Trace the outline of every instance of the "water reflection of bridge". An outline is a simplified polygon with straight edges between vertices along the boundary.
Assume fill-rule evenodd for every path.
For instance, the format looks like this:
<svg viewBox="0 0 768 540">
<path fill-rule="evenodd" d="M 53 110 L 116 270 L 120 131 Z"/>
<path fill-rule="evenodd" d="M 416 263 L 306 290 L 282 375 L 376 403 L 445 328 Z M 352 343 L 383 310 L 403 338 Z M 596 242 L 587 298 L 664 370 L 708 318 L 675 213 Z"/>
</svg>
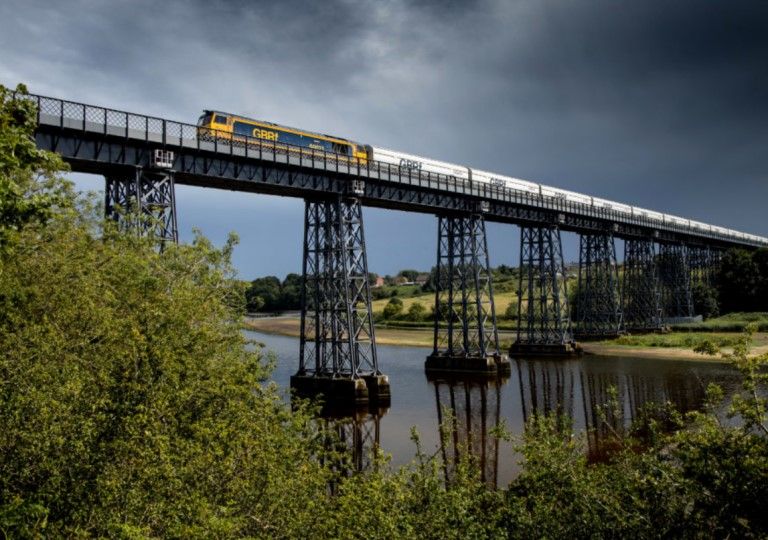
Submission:
<svg viewBox="0 0 768 540">
<path fill-rule="evenodd" d="M 428 375 L 428 379 L 434 388 L 440 434 L 441 451 L 447 480 L 450 481 L 458 464 L 462 457 L 462 452 L 468 452 L 470 461 L 478 466 L 482 481 L 495 488 L 498 482 L 499 439 L 493 433 L 499 426 L 501 418 L 501 386 L 508 380 L 508 375 L 500 375 L 488 377 L 449 375 Z"/>
<path fill-rule="evenodd" d="M 605 452 L 605 444 L 612 434 L 620 431 L 636 420 L 647 404 L 672 404 L 678 411 L 686 412 L 701 406 L 704 396 L 705 384 L 686 370 L 655 372 L 644 369 L 626 369 L 621 366 L 620 361 L 600 362 L 541 360 L 532 361 L 515 360 L 523 422 L 535 414 L 551 414 L 572 419 L 575 431 L 586 430 L 589 459 L 599 459 Z M 612 400 L 616 406 L 609 406 Z"/>
<path fill-rule="evenodd" d="M 381 418 L 388 412 L 389 407 L 366 406 L 359 408 L 349 408 L 339 409 L 325 408 L 321 411 L 319 419 L 323 429 L 327 435 L 326 449 L 330 450 L 334 445 L 338 445 L 335 449 L 342 451 L 343 458 L 335 461 L 334 465 L 340 476 L 345 477 L 371 469 L 374 457 L 380 446 L 381 435 L 380 426 Z M 330 493 L 334 493 L 337 486 L 333 481 L 329 486 Z"/>
<path fill-rule="evenodd" d="M 549 414 L 559 419 L 556 425 L 565 430 L 586 431 L 587 455 L 590 460 L 602 459 L 610 448 L 611 437 L 637 419 L 646 404 L 672 404 L 678 411 L 686 412 L 702 406 L 707 380 L 702 380 L 688 368 L 659 370 L 641 362 L 620 360 L 515 360 L 511 377 L 497 377 L 427 376 L 434 391 L 440 435 L 441 455 L 445 464 L 446 479 L 450 481 L 463 454 L 468 451 L 470 460 L 478 466 L 482 480 L 492 488 L 499 484 L 499 467 L 512 468 L 519 456 L 500 454 L 500 442 L 493 432 L 504 419 L 508 429 L 517 434 L 522 432 L 524 423 L 534 415 Z M 614 399 L 617 407 L 607 406 Z"/>
<path fill-rule="evenodd" d="M 477 466 L 481 479 L 490 487 L 502 486 L 513 476 L 520 456 L 513 454 L 511 447 L 495 437 L 494 431 L 503 421 L 507 430 L 516 435 L 522 434 L 524 423 L 536 414 L 552 414 L 561 419 L 559 427 L 579 433 L 585 430 L 586 451 L 590 460 L 600 460 L 612 446 L 611 436 L 636 419 L 646 403 L 669 403 L 682 413 L 701 406 L 707 383 L 715 380 L 727 383 L 729 370 L 714 365 L 680 364 L 673 368 L 667 363 L 661 370 L 659 362 L 624 359 L 539 360 L 514 360 L 511 375 L 505 377 L 450 374 L 428 374 L 427 380 L 437 415 L 432 428 L 439 437 L 439 457 L 443 460 L 447 482 L 455 477 L 456 466 L 464 456 Z M 373 465 L 372 456 L 382 443 L 384 452 L 390 451 L 386 437 L 393 434 L 382 434 L 381 420 L 389 408 L 366 408 L 348 411 L 325 411 L 322 421 L 327 429 L 334 432 L 334 441 L 350 452 L 338 469 L 342 477 L 371 469 Z M 611 388 L 615 388 L 617 413 L 607 405 L 612 399 Z M 409 455 L 400 461 L 407 462 L 414 456 Z"/>
</svg>

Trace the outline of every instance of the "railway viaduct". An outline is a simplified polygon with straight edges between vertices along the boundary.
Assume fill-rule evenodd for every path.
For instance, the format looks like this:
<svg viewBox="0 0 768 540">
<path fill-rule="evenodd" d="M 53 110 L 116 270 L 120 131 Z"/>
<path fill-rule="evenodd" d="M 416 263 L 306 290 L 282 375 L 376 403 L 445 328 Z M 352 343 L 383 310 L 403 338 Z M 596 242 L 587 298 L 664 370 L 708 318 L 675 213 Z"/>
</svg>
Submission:
<svg viewBox="0 0 768 540">
<path fill-rule="evenodd" d="M 178 241 L 174 185 L 181 184 L 304 198 L 305 202 L 300 364 L 291 384 L 301 393 L 315 392 L 357 402 L 389 400 L 389 384 L 378 363 L 372 317 L 362 207 L 371 206 L 433 214 L 438 220 L 434 347 L 425 364 L 428 371 L 463 371 L 492 374 L 510 370 L 506 353 L 560 355 L 578 352 L 574 336 L 606 336 L 628 331 L 660 330 L 665 320 L 692 318 L 691 284 L 709 280 L 722 252 L 729 247 L 758 248 L 763 240 L 735 238 L 731 235 L 567 201 L 378 162 L 358 163 L 328 152 L 294 148 L 261 139 L 236 139 L 210 132 L 201 138 L 195 125 L 30 94 L 38 109 L 36 141 L 40 148 L 59 153 L 75 171 L 105 176 L 105 213 L 123 225 L 156 237 L 161 244 Z M 521 228 L 518 330 L 512 351 L 500 351 L 485 231 L 486 221 L 514 224 Z M 569 316 L 560 231 L 580 234 L 579 293 L 576 321 Z M 614 238 L 624 240 L 624 273 L 618 273 Z M 126 219 L 124 208 L 140 214 L 142 219 Z"/>
</svg>

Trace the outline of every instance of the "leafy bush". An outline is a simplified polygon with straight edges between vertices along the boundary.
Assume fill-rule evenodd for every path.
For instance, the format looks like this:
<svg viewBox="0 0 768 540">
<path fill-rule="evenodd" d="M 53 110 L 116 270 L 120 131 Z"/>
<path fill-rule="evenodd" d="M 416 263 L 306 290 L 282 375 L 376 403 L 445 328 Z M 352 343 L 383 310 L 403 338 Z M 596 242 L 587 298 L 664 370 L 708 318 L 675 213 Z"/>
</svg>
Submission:
<svg viewBox="0 0 768 540">
<path fill-rule="evenodd" d="M 386 305 L 383 310 L 382 315 L 384 319 L 389 320 L 397 318 L 403 310 L 403 302 L 397 297 L 392 297 Z"/>
</svg>

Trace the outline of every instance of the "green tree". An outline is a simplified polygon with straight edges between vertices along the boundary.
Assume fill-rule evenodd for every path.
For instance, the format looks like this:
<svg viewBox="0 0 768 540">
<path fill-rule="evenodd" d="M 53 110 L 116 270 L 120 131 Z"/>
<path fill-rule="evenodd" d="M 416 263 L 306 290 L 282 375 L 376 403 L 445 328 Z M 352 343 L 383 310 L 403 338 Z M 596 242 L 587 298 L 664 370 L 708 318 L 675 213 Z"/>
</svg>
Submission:
<svg viewBox="0 0 768 540">
<path fill-rule="evenodd" d="M 403 301 L 396 297 L 392 297 L 389 301 L 385 306 L 382 313 L 385 320 L 391 320 L 396 318 L 400 315 L 403 310 Z"/>
<path fill-rule="evenodd" d="M 248 309 L 255 311 L 262 309 L 266 311 L 272 311 L 280 309 L 281 284 L 278 278 L 274 276 L 266 276 L 268 277 L 258 278 L 252 281 L 250 287 L 245 291 Z"/>
<path fill-rule="evenodd" d="M 717 290 L 713 287 L 709 286 L 704 283 L 698 282 L 691 289 L 694 312 L 698 315 L 702 315 L 705 320 L 719 315 L 719 307 L 717 297 Z"/>
<path fill-rule="evenodd" d="M 419 271 L 411 269 L 407 269 L 399 272 L 398 276 L 401 276 L 407 280 L 407 281 L 411 282 L 415 281 L 419 274 Z"/>
<path fill-rule="evenodd" d="M 288 310 L 296 310 L 301 308 L 301 298 L 302 276 L 295 273 L 289 273 L 286 277 L 281 285 L 281 289 L 279 309 Z"/>
<path fill-rule="evenodd" d="M 407 319 L 414 322 L 418 322 L 424 320 L 427 310 L 424 305 L 418 302 L 414 302 L 409 308 L 406 315 Z"/>
<path fill-rule="evenodd" d="M 517 320 L 518 316 L 518 301 L 511 301 L 506 308 L 504 312 L 504 318 L 508 320 Z"/>
<path fill-rule="evenodd" d="M 755 309 L 756 305 L 757 290 L 760 283 L 760 276 L 758 267 L 753 260 L 751 253 L 740 249 L 731 249 L 723 255 L 716 281 L 722 313 L 727 313 L 737 311 L 751 311 Z"/>
<path fill-rule="evenodd" d="M 219 250 L 199 236 L 190 246 L 171 246 L 159 255 L 151 240 L 120 234 L 86 201 L 78 202 L 54 170 L 57 157 L 20 152 L 18 145 L 0 145 L 4 185 L 21 198 L 12 208 L 42 201 L 45 211 L 2 222 L 5 238 L 12 236 L 14 249 L 0 252 L 0 457 L 0 528 L 7 537 L 234 537 L 301 536 L 316 519 L 315 502 L 325 496 L 329 473 L 317 459 L 322 451 L 314 425 L 303 412 L 292 413 L 274 386 L 262 384 L 268 374 L 259 350 L 248 347 L 240 328 L 244 292 L 229 263 L 234 238 Z M 10 102 L 5 96 L 0 116 L 20 108 L 24 112 L 0 127 L 0 137 L 32 134 L 25 103 Z"/>
<path fill-rule="evenodd" d="M 45 223 L 55 209 L 71 203 L 71 185 L 60 178 L 56 173 L 66 170 L 66 166 L 58 155 L 38 150 L 34 142 L 33 131 L 36 125 L 36 110 L 33 101 L 24 98 L 27 92 L 23 85 L 19 85 L 14 92 L 0 85 L 0 252 L 10 249 L 15 234 L 29 222 Z"/>
</svg>

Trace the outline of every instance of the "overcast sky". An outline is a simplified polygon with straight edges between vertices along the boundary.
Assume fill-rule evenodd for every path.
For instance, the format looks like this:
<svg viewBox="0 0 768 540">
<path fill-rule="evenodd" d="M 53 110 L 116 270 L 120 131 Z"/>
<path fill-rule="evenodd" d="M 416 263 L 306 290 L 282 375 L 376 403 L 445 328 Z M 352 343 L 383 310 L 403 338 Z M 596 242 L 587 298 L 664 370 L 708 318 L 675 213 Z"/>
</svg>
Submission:
<svg viewBox="0 0 768 540">
<path fill-rule="evenodd" d="M 0 4 L 0 84 L 26 83 L 32 92 L 194 123 L 202 109 L 219 109 L 477 167 L 768 236 L 768 1 L 571 0 L 449 1 L 325 0 L 321 2 L 276 1 L 67 1 L 3 0 Z M 234 260 L 244 278 L 300 271 L 303 204 L 300 200 L 179 187 L 176 198 L 182 239 L 189 239 L 195 226 L 220 243 L 231 229 L 242 237 Z M 427 268 L 435 263 L 435 217 L 366 208 L 365 215 L 370 270 L 384 274 L 408 267 Z M 489 225 L 492 264 L 517 262 L 519 234 L 515 226 Z M 102 178 L 75 174 L 78 187 L 103 190 Z M 577 257 L 574 238 L 569 234 L 566 258 Z"/>
</svg>

